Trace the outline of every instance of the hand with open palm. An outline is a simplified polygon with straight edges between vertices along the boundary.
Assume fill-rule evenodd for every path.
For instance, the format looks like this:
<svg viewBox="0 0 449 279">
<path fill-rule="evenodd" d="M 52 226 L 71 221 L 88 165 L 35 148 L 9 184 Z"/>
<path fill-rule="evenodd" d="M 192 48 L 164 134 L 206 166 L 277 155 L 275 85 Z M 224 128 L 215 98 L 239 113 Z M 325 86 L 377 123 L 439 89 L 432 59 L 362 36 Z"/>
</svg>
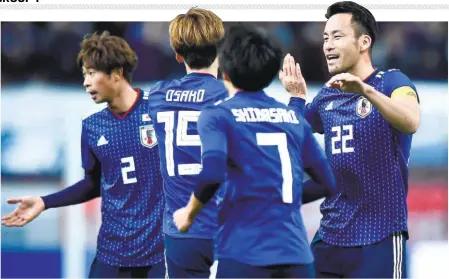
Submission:
<svg viewBox="0 0 449 279">
<path fill-rule="evenodd" d="M 10 204 L 14 204 L 21 203 L 14 211 L 7 215 L 2 218 L 2 224 L 9 227 L 21 227 L 25 225 L 33 220 L 38 216 L 45 210 L 45 206 L 44 202 L 41 197 L 35 196 L 23 196 L 25 197 L 14 198 L 7 201 Z"/>
<path fill-rule="evenodd" d="M 279 78 L 282 84 L 287 91 L 292 94 L 293 97 L 299 97 L 305 99 L 306 97 L 307 88 L 305 80 L 302 75 L 299 63 L 295 63 L 294 57 L 287 53 L 284 59 L 282 70 L 279 73 Z"/>
</svg>

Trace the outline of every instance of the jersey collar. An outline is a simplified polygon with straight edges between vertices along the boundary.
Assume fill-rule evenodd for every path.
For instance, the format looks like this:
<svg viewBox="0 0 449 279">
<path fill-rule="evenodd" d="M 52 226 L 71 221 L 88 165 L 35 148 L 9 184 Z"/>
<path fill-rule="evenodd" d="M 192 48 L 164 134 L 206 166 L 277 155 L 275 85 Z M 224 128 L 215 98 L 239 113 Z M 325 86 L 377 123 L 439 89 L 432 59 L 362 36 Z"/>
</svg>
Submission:
<svg viewBox="0 0 449 279">
<path fill-rule="evenodd" d="M 122 119 L 126 118 L 138 105 L 141 98 L 141 89 L 139 88 L 132 88 L 137 92 L 137 96 L 132 106 L 126 111 L 122 113 L 118 113 L 114 112 L 108 107 L 108 109 L 114 117 L 115 117 L 121 120 Z"/>
</svg>

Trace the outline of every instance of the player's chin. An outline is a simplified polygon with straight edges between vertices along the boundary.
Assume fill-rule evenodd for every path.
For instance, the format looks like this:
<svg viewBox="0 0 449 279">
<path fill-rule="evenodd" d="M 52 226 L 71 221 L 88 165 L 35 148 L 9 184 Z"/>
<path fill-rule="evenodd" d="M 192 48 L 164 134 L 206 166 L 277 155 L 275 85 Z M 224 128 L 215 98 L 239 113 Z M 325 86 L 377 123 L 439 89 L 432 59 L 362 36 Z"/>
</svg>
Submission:
<svg viewBox="0 0 449 279">
<path fill-rule="evenodd" d="M 334 66 L 336 65 L 329 66 L 328 64 L 328 68 L 329 74 L 333 76 L 339 74 L 343 72 L 341 68 L 342 67 Z"/>
<path fill-rule="evenodd" d="M 98 95 L 96 95 L 92 97 L 92 99 L 96 104 L 100 104 L 106 101 Z"/>
</svg>

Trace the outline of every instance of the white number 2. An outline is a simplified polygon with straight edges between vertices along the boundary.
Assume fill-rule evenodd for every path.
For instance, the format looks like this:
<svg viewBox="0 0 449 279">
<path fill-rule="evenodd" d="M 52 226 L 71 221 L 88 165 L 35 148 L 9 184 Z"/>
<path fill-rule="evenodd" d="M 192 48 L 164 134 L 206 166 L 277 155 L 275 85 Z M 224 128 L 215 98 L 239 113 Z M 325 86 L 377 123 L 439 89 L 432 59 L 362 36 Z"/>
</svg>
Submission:
<svg viewBox="0 0 449 279">
<path fill-rule="evenodd" d="M 343 125 L 342 127 L 340 126 L 336 126 L 332 127 L 332 132 L 336 132 L 335 136 L 331 138 L 332 154 L 348 153 L 353 152 L 354 152 L 354 148 L 348 146 L 348 141 L 352 140 L 353 138 L 353 125 Z M 342 129 L 343 127 L 343 131 L 348 131 L 347 135 L 342 136 Z M 341 142 L 341 148 L 337 148 L 336 145 L 337 142 Z"/>
<path fill-rule="evenodd" d="M 157 123 L 165 123 L 165 152 L 167 168 L 167 172 L 169 176 L 175 176 L 174 149 L 174 134 L 175 126 L 174 128 L 175 112 L 173 111 L 157 112 Z M 201 146 L 201 143 L 199 135 L 188 135 L 187 133 L 189 122 L 197 122 L 201 111 L 178 111 L 178 120 L 176 130 L 176 146 Z M 195 175 L 200 173 L 203 165 L 196 163 L 190 164 L 178 164 L 178 175 Z"/>
<path fill-rule="evenodd" d="M 123 183 L 126 184 L 136 183 L 137 182 L 137 178 L 135 177 L 129 178 L 128 175 L 130 172 L 134 172 L 135 170 L 135 166 L 134 159 L 131 155 L 130 157 L 126 157 L 121 159 L 121 163 L 125 164 L 129 164 L 128 166 L 124 167 L 123 166 L 121 170 L 122 172 Z"/>
<path fill-rule="evenodd" d="M 291 162 L 287 144 L 287 137 L 285 133 L 257 133 L 256 136 L 257 144 L 261 146 L 277 146 L 279 154 L 280 154 L 281 168 L 283 178 L 282 191 L 282 198 L 284 203 L 293 203 L 293 182 Z"/>
</svg>

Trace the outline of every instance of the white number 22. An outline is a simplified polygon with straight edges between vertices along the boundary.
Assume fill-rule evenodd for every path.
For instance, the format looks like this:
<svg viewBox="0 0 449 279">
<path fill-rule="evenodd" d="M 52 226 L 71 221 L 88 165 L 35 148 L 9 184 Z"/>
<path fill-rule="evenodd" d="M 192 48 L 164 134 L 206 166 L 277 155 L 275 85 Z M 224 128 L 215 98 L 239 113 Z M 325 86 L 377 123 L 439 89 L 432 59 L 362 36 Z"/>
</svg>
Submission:
<svg viewBox="0 0 449 279">
<path fill-rule="evenodd" d="M 187 133 L 189 122 L 197 122 L 201 111 L 178 111 L 178 118 L 176 130 L 176 142 L 174 142 L 174 137 L 175 129 L 174 125 L 175 121 L 175 112 L 172 111 L 157 112 L 157 123 L 165 123 L 165 152 L 167 168 L 167 172 L 169 176 L 175 176 L 174 149 L 174 143 L 178 146 L 201 146 L 201 143 L 199 135 L 188 135 Z M 196 163 L 190 164 L 178 164 L 178 175 L 195 175 L 200 173 L 203 165 Z"/>
<path fill-rule="evenodd" d="M 257 133 L 256 136 L 257 144 L 261 146 L 277 146 L 279 154 L 280 154 L 281 168 L 283 178 L 282 191 L 282 198 L 284 203 L 293 203 L 293 182 L 291 162 L 287 144 L 287 137 L 285 133 Z"/>
<path fill-rule="evenodd" d="M 332 127 L 332 132 L 336 132 L 335 136 L 331 138 L 332 154 L 348 153 L 353 152 L 354 152 L 354 147 L 349 147 L 347 142 L 353 139 L 353 125 L 343 125 L 342 127 L 340 126 L 336 126 Z M 347 135 L 342 136 L 342 129 L 343 127 L 343 131 L 348 131 Z M 337 142 L 341 142 L 341 148 L 337 148 L 336 145 Z"/>
</svg>

